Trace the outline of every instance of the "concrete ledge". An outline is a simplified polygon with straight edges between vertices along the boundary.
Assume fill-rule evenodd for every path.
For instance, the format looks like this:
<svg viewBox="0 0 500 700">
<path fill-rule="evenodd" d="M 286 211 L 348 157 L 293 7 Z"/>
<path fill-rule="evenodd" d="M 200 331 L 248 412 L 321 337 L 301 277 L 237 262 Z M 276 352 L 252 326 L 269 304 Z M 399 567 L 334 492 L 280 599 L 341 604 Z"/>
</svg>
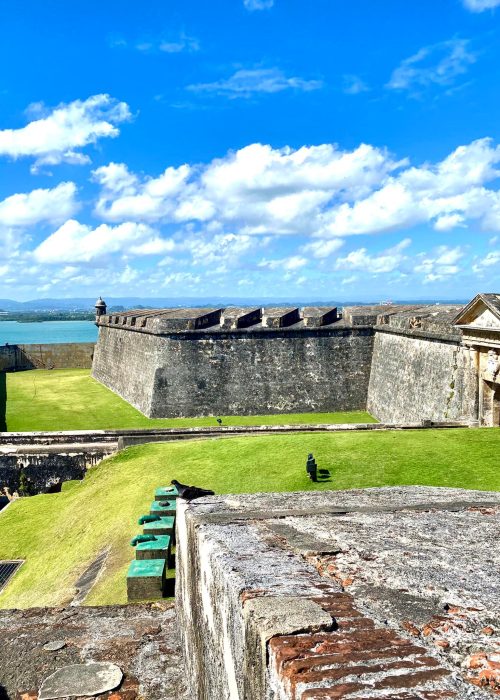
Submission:
<svg viewBox="0 0 500 700">
<path fill-rule="evenodd" d="M 497 604 L 497 557 L 488 544 L 500 522 L 500 493 L 420 487 L 400 487 L 334 492 L 238 495 L 204 498 L 188 504 L 179 498 L 177 521 L 177 606 L 186 664 L 186 675 L 192 700 L 212 700 L 217 697 L 245 700 L 312 700 L 396 697 L 480 699 L 489 696 L 470 656 L 479 650 L 487 657 L 495 652 L 500 621 Z"/>
</svg>

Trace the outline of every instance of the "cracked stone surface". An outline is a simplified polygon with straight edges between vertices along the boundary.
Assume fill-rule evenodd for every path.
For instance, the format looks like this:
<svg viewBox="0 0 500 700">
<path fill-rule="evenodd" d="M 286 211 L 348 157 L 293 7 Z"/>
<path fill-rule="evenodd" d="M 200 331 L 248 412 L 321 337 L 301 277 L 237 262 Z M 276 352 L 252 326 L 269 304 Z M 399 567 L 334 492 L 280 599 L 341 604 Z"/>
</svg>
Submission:
<svg viewBox="0 0 500 700">
<path fill-rule="evenodd" d="M 181 507 L 178 513 L 178 586 L 181 635 L 192 653 L 186 664 L 194 700 L 239 693 L 247 699 L 300 700 L 390 698 L 397 700 L 484 699 L 500 690 L 500 493 L 424 487 L 389 487 L 338 492 L 236 495 L 209 498 Z M 246 609 L 256 600 L 264 600 L 270 621 L 291 595 L 312 601 L 331 616 L 333 627 L 315 628 L 313 616 L 305 614 L 294 632 L 277 633 L 269 640 L 266 655 L 253 643 L 253 658 L 247 659 L 255 633 L 247 621 Z M 258 680 L 263 665 L 268 667 L 258 692 L 243 681 L 249 668 Z M 258 619 L 259 629 L 265 631 L 269 621 Z"/>
<path fill-rule="evenodd" d="M 0 610 L 0 700 L 38 700 L 38 690 L 49 675 L 66 666 L 96 662 L 114 663 L 123 671 L 124 677 L 118 689 L 96 696 L 101 700 L 185 700 L 184 671 L 179 644 L 174 603 L 164 601 L 150 604 L 121 606 L 53 608 L 37 608 L 25 610 Z M 45 647 L 52 644 L 59 646 L 62 641 L 65 647 L 49 652 Z"/>
</svg>

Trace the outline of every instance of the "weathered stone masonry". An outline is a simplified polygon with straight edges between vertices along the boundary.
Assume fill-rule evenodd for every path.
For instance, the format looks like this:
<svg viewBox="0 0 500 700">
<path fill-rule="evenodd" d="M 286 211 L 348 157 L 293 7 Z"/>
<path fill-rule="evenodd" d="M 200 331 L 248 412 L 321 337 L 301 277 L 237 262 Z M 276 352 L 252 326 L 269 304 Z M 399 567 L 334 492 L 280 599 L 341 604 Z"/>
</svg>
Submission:
<svg viewBox="0 0 500 700">
<path fill-rule="evenodd" d="M 177 606 L 190 696 L 195 700 L 229 699 L 234 700 L 351 700 L 369 699 L 415 700 L 487 699 L 487 690 L 500 691 L 498 551 L 489 545 L 498 534 L 500 503 L 499 493 L 420 487 L 404 487 L 316 493 L 234 495 L 206 498 L 188 504 L 179 500 L 177 519 Z"/>
<path fill-rule="evenodd" d="M 492 367 L 500 349 L 500 296 L 480 295 L 464 310 L 459 306 L 369 306 L 345 308 L 340 319 L 336 309 L 318 307 L 259 309 L 171 309 L 152 311 L 132 311 L 98 317 L 99 334 L 92 375 L 150 417 L 155 417 L 367 410 L 383 422 L 460 420 L 488 425 L 500 425 L 500 373 Z"/>
<path fill-rule="evenodd" d="M 93 375 L 150 417 L 309 412 L 344 410 L 365 410 L 373 340 L 372 328 L 363 326 L 351 327 L 340 322 L 312 328 L 303 319 L 287 327 L 279 326 L 279 315 L 269 319 L 277 325 L 267 326 L 260 322 L 251 327 L 229 329 L 224 326 L 225 318 L 205 329 L 181 327 L 180 319 L 174 318 L 177 328 L 172 328 L 166 316 L 145 317 L 151 323 L 141 328 L 129 324 L 135 312 L 120 316 L 102 317 L 93 368 Z M 209 313 L 205 310 L 184 310 L 182 315 L 202 318 Z M 282 310 L 281 317 L 291 310 Z"/>
</svg>

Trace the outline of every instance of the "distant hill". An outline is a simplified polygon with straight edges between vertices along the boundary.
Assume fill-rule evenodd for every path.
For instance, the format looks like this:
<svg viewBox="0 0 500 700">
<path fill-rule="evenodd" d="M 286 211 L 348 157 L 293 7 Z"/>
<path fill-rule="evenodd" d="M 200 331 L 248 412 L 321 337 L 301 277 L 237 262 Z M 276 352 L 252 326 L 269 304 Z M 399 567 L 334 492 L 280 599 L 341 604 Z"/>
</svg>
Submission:
<svg viewBox="0 0 500 700">
<path fill-rule="evenodd" d="M 121 308 L 125 309 L 140 308 L 194 307 L 199 306 L 248 306 L 291 305 L 300 306 L 307 305 L 330 306 L 341 306 L 375 304 L 380 303 L 380 299 L 374 299 L 370 301 L 350 300 L 339 301 L 326 298 L 321 300 L 313 300 L 302 298 L 252 298 L 230 297 L 206 297 L 202 298 L 186 297 L 166 298 L 116 297 L 104 297 L 109 308 Z M 94 311 L 95 298 L 82 298 L 55 299 L 51 298 L 32 300 L 22 302 L 8 299 L 0 299 L 0 309 L 9 312 L 27 312 Z M 470 299 L 450 300 L 428 299 L 393 300 L 395 304 L 421 303 L 426 304 L 435 303 L 458 304 L 466 304 Z"/>
</svg>

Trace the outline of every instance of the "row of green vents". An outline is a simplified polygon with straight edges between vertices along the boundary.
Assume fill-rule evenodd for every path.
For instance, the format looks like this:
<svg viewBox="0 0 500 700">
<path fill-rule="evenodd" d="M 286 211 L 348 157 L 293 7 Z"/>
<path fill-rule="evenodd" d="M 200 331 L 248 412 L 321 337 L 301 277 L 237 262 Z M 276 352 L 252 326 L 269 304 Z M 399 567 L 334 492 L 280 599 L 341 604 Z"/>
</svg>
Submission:
<svg viewBox="0 0 500 700">
<path fill-rule="evenodd" d="M 135 547 L 135 559 L 130 564 L 127 575 L 127 596 L 129 601 L 162 599 L 166 594 L 166 571 L 174 567 L 174 558 L 172 550 L 175 543 L 175 523 L 178 492 L 175 486 L 156 488 L 154 499 L 151 505 L 149 514 L 141 515 L 137 523 L 143 527 L 143 532 L 131 540 L 131 545 Z"/>
</svg>

